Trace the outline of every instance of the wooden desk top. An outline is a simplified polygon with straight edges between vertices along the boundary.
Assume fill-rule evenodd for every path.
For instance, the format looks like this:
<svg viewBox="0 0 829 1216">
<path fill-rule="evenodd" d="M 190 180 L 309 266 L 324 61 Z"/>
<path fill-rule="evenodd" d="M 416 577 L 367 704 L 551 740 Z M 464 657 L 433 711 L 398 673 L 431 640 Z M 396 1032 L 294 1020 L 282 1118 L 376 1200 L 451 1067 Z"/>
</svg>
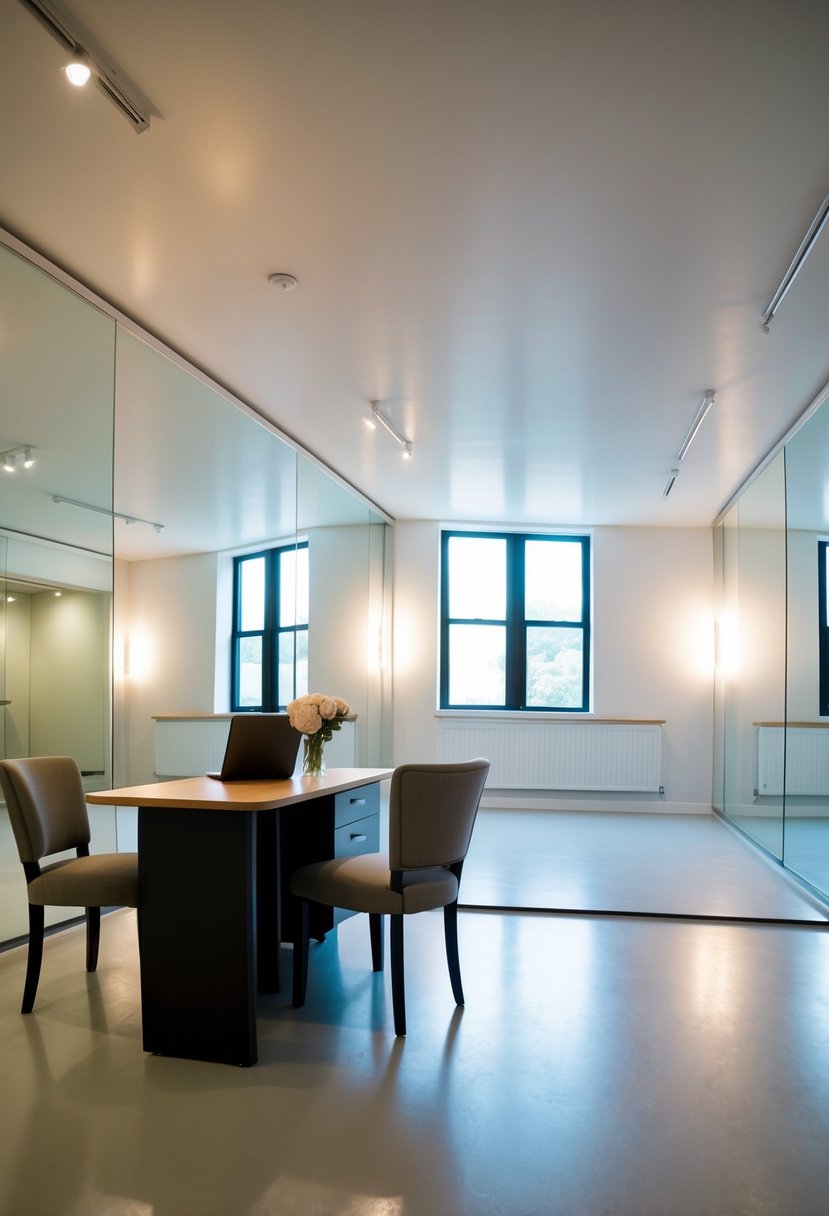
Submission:
<svg viewBox="0 0 829 1216">
<path fill-rule="evenodd" d="M 322 777 L 293 777 L 287 780 L 222 782 L 208 777 L 198 777 L 88 793 L 86 799 L 88 803 L 114 806 L 165 807 L 200 810 L 252 811 L 277 809 L 327 794 L 333 794 L 391 778 L 393 769 L 343 768 L 330 770 Z"/>
</svg>

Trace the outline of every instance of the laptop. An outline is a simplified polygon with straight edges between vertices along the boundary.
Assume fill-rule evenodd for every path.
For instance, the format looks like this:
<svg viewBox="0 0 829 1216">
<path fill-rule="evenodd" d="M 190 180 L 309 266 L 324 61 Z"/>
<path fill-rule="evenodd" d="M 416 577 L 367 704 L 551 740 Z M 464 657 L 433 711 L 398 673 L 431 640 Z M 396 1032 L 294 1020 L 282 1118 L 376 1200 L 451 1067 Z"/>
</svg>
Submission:
<svg viewBox="0 0 829 1216">
<path fill-rule="evenodd" d="M 259 780 L 264 779 L 276 780 L 290 778 L 295 770 L 301 734 L 291 726 L 287 714 L 241 713 L 231 718 L 225 753 L 221 770 L 217 772 L 209 772 L 207 776 L 223 781 Z"/>
</svg>

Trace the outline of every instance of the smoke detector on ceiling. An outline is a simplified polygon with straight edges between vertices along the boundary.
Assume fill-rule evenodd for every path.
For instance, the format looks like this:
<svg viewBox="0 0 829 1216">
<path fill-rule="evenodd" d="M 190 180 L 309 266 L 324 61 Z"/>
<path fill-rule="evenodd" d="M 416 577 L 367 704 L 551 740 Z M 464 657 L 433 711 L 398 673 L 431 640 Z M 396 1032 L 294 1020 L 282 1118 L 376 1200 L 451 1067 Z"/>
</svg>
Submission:
<svg viewBox="0 0 829 1216">
<path fill-rule="evenodd" d="M 289 291 L 296 287 L 298 282 L 297 278 L 289 273 L 278 272 L 268 275 L 268 282 L 274 286 L 280 288 L 284 291 Z"/>
</svg>

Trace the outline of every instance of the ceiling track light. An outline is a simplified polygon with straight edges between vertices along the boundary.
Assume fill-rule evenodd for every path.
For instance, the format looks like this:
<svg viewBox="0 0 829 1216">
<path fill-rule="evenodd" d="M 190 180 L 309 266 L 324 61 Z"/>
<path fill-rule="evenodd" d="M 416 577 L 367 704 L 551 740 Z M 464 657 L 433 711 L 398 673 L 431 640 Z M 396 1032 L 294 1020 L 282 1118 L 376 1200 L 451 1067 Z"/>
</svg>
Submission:
<svg viewBox="0 0 829 1216">
<path fill-rule="evenodd" d="M 673 468 L 669 479 L 663 491 L 663 497 L 667 498 L 670 494 L 674 486 L 679 472 L 679 468 Z"/>
<path fill-rule="evenodd" d="M 706 389 L 704 395 L 703 400 L 687 433 L 681 444 L 676 456 L 677 462 L 681 462 L 684 458 L 700 427 L 715 400 L 715 389 Z"/>
<path fill-rule="evenodd" d="M 18 467 L 31 468 L 35 462 L 33 445 L 23 445 L 0 452 L 0 459 L 3 463 L 3 470 L 12 474 Z"/>
<path fill-rule="evenodd" d="M 371 417 L 367 419 L 368 425 L 373 426 L 378 424 L 386 430 L 402 447 L 404 458 L 409 458 L 412 453 L 412 442 L 380 411 L 380 403 L 377 399 L 370 402 L 371 408 Z"/>
<path fill-rule="evenodd" d="M 144 111 L 144 103 L 130 96 L 123 82 L 123 73 L 119 73 L 113 66 L 104 66 L 102 55 L 93 53 L 87 44 L 89 37 L 78 27 L 74 27 L 72 20 L 52 3 L 45 0 L 18 0 L 35 17 L 70 54 L 72 58 L 65 66 L 67 77 L 75 86 L 83 86 L 93 75 L 98 85 L 126 118 L 136 133 L 141 133 L 149 127 L 150 119 Z"/>
<path fill-rule="evenodd" d="M 156 522 L 147 520 L 136 516 L 123 513 L 56 494 L 52 496 L 52 501 L 57 504 L 64 504 L 106 515 L 110 517 L 123 520 L 127 526 L 142 524 L 152 527 L 157 534 L 163 534 L 166 525 Z"/>
<path fill-rule="evenodd" d="M 790 265 L 764 311 L 760 331 L 768 335 L 770 322 L 795 280 L 806 259 L 829 219 L 829 195 L 826 196 L 806 232 Z"/>
<path fill-rule="evenodd" d="M 69 61 L 64 68 L 65 73 L 70 83 L 78 87 L 83 87 L 88 81 L 92 73 L 92 68 L 87 54 L 80 47 L 76 47 Z"/>
</svg>

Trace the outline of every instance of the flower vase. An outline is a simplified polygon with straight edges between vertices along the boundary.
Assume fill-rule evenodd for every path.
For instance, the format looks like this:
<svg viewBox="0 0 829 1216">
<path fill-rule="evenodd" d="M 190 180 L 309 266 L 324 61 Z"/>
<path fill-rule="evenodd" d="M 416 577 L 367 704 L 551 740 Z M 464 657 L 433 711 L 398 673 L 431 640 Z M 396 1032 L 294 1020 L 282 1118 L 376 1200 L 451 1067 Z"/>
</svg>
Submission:
<svg viewBox="0 0 829 1216">
<path fill-rule="evenodd" d="M 319 777 L 325 774 L 324 741 L 320 734 L 304 735 L 304 745 L 302 770 L 303 776 Z"/>
</svg>

